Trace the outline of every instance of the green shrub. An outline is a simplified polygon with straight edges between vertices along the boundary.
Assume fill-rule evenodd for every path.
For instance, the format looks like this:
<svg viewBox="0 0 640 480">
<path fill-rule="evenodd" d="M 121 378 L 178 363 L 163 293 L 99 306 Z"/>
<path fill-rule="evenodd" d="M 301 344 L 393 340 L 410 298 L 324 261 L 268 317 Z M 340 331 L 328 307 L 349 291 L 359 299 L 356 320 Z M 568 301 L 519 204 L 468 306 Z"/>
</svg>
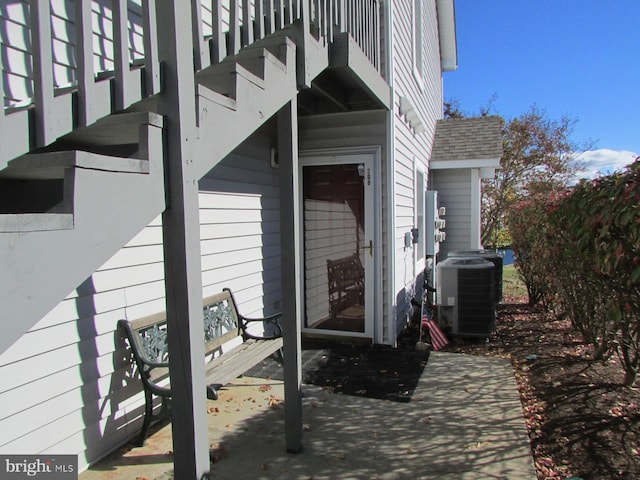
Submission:
<svg viewBox="0 0 640 480">
<path fill-rule="evenodd" d="M 562 194 L 538 195 L 522 202 L 509 212 L 507 220 L 512 240 L 512 246 L 517 257 L 516 266 L 526 283 L 530 303 L 541 303 L 557 315 L 568 315 L 585 340 L 593 344 L 598 358 L 615 351 L 620 357 L 625 373 L 624 385 L 632 386 L 640 366 L 640 157 L 621 173 L 605 176 L 593 181 L 583 181 L 572 189 Z"/>
</svg>

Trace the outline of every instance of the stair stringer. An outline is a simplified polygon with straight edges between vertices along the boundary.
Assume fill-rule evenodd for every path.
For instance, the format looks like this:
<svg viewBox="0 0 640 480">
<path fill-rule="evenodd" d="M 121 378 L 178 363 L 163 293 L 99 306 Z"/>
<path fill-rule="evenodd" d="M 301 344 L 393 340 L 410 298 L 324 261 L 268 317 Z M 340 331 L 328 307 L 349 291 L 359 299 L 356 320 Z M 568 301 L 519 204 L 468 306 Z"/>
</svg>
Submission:
<svg viewBox="0 0 640 480">
<path fill-rule="evenodd" d="M 65 190 L 69 189 L 72 197 L 72 221 L 69 225 L 69 213 L 63 213 L 62 229 L 51 230 L 56 214 L 28 214 L 28 220 L 37 222 L 42 226 L 24 230 L 0 232 L 0 263 L 4 266 L 0 271 L 0 304 L 3 310 L 1 322 L 3 334 L 0 338 L 0 354 L 6 350 L 74 289 L 165 209 L 165 188 L 163 160 L 162 117 L 149 113 L 150 122 L 141 126 L 140 160 L 146 159 L 149 167 L 135 170 L 110 168 L 108 160 L 113 157 L 76 151 L 67 152 L 80 166 L 68 167 L 65 172 Z M 131 159 L 114 158 L 114 163 L 131 164 Z M 59 157 L 62 152 L 54 152 Z"/>
<path fill-rule="evenodd" d="M 296 75 L 296 45 L 287 37 L 282 36 L 278 38 L 281 50 L 278 61 L 263 48 L 255 48 L 242 52 L 242 58 L 235 60 L 236 65 L 230 65 L 231 60 L 226 60 L 220 67 L 221 75 L 229 74 L 231 83 L 226 92 L 215 91 L 213 83 L 201 83 L 197 85 L 198 117 L 197 173 L 201 178 L 205 174 L 297 95 L 298 89 Z M 263 57 L 263 70 L 257 75 L 256 68 L 252 67 L 250 71 L 243 67 L 243 62 L 249 62 L 247 56 L 252 54 Z M 218 66 L 211 66 L 212 71 Z"/>
</svg>

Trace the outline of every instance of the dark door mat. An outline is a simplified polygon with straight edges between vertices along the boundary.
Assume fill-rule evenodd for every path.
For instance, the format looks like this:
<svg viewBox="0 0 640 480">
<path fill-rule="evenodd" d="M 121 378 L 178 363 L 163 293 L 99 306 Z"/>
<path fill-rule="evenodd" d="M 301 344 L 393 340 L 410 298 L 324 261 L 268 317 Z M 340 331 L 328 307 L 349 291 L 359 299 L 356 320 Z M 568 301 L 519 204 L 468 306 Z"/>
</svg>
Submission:
<svg viewBox="0 0 640 480">
<path fill-rule="evenodd" d="M 403 402 L 409 402 L 428 359 L 428 352 L 415 350 L 415 342 L 405 338 L 397 348 L 381 345 L 371 345 L 355 344 L 326 340 L 304 340 L 302 347 L 302 367 L 303 383 L 321 386 L 335 393 L 362 396 L 372 398 Z M 246 376 L 283 380 L 283 369 L 281 364 L 273 358 L 269 358 L 245 373 Z"/>
</svg>

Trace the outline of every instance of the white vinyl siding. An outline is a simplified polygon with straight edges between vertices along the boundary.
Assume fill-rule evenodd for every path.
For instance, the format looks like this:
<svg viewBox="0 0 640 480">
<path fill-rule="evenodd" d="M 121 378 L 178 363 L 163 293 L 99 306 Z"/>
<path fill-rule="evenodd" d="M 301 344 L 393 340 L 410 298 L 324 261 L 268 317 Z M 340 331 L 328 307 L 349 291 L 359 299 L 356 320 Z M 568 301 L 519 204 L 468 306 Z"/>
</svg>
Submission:
<svg viewBox="0 0 640 480">
<path fill-rule="evenodd" d="M 400 0 L 393 3 L 394 106 L 395 118 L 394 122 L 395 214 L 395 265 L 393 295 L 396 301 L 396 332 L 400 331 L 407 319 L 407 315 L 410 310 L 410 300 L 415 293 L 416 279 L 422 274 L 417 270 L 413 249 L 404 247 L 404 235 L 413 228 L 416 215 L 415 171 L 418 167 L 428 172 L 428 160 L 431 154 L 436 121 L 442 117 L 443 90 L 439 51 L 436 4 L 435 0 L 420 0 L 421 23 L 419 24 L 420 32 L 416 32 L 416 20 L 413 15 L 416 0 Z M 424 128 L 420 134 L 415 131 L 401 112 L 400 100 L 403 96 L 408 99 Z M 415 55 L 419 55 L 419 75 L 415 75 Z"/>
<path fill-rule="evenodd" d="M 164 309 L 164 291 L 160 220 L 156 219 L 71 293 L 0 357 L 0 401 L 3 406 L 0 421 L 0 447 L 5 454 L 54 452 L 62 454 L 78 454 L 80 467 L 104 455 L 139 431 L 142 400 L 139 380 L 131 380 L 133 369 L 124 350 L 124 342 L 115 327 L 120 318 L 136 318 Z"/>
<path fill-rule="evenodd" d="M 221 291 L 224 287 L 231 288 L 241 306 L 242 313 L 248 316 L 268 315 L 280 310 L 280 223 L 278 170 L 270 166 L 270 140 L 267 136 L 254 135 L 251 140 L 235 151 L 207 174 L 200 182 L 201 259 L 203 272 L 203 290 L 205 296 Z"/>
<path fill-rule="evenodd" d="M 439 192 L 439 205 L 446 207 L 446 229 L 446 240 L 441 244 L 439 256 L 441 260 L 447 258 L 448 253 L 457 250 L 463 250 L 472 248 L 472 239 L 471 232 L 472 218 L 471 207 L 472 203 L 471 192 L 471 169 L 462 169 L 458 170 L 440 170 L 432 172 L 434 188 Z"/>
</svg>

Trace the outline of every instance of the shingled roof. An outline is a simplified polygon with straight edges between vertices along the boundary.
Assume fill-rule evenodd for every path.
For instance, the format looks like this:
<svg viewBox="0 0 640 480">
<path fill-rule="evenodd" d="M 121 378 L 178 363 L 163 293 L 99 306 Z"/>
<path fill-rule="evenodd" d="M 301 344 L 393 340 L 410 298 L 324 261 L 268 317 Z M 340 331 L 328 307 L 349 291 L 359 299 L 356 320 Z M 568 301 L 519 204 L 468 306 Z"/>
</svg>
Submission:
<svg viewBox="0 0 640 480">
<path fill-rule="evenodd" d="M 485 116 L 479 117 L 448 119 L 437 121 L 431 161 L 479 160 L 484 159 L 499 159 L 502 154 L 501 119 L 497 116 Z"/>
</svg>

